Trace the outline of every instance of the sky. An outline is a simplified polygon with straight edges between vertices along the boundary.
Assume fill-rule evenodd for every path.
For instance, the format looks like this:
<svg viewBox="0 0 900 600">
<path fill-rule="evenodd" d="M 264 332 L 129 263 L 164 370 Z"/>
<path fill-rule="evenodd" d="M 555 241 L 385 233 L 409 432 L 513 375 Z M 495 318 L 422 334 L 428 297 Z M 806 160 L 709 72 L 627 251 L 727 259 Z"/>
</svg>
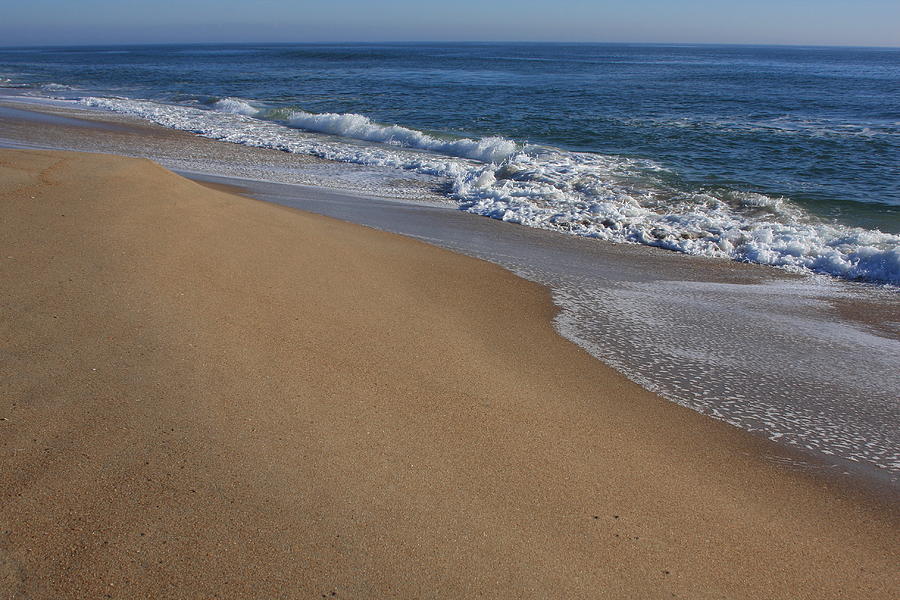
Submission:
<svg viewBox="0 0 900 600">
<path fill-rule="evenodd" d="M 326 0 L 146 0 L 139 2 L 116 0 L 8 0 L 0 13 L 0 46 L 94 44 L 245 42 L 427 41 L 525 41 L 835 45 L 900 47 L 900 0 Z"/>
</svg>

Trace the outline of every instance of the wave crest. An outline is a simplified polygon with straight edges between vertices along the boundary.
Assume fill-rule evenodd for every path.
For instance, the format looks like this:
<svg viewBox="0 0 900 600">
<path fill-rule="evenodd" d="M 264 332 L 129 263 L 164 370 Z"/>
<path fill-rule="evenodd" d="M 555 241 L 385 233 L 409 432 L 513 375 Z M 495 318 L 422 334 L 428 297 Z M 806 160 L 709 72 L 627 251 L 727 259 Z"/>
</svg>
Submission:
<svg viewBox="0 0 900 600">
<path fill-rule="evenodd" d="M 238 102 L 223 104 L 220 111 L 123 99 L 83 98 L 81 104 L 138 116 L 168 127 L 190 131 L 215 139 L 253 146 L 271 148 L 343 162 L 407 170 L 447 178 L 451 196 L 462 210 L 524 225 L 617 242 L 639 243 L 687 253 L 823 273 L 844 278 L 900 285 L 900 235 L 821 222 L 787 199 L 726 190 L 680 194 L 652 175 L 661 168 L 652 162 L 527 145 L 523 147 L 503 138 L 445 140 L 397 125 L 380 125 L 361 115 L 293 112 L 286 115 L 291 127 L 374 142 L 382 145 L 353 144 L 293 130 L 275 122 L 246 116 Z"/>
<path fill-rule="evenodd" d="M 518 150 L 517 145 L 510 140 L 499 137 L 487 137 L 476 140 L 466 138 L 450 140 L 440 139 L 419 131 L 396 125 L 384 125 L 376 123 L 362 115 L 350 113 L 329 113 L 315 114 L 297 110 L 288 117 L 287 122 L 290 126 L 310 131 L 416 149 L 420 149 L 492 163 L 500 163 Z"/>
<path fill-rule="evenodd" d="M 219 100 L 213 103 L 213 108 L 218 111 L 233 114 L 237 114 L 247 116 L 255 116 L 261 111 L 242 99 L 228 97 Z"/>
</svg>

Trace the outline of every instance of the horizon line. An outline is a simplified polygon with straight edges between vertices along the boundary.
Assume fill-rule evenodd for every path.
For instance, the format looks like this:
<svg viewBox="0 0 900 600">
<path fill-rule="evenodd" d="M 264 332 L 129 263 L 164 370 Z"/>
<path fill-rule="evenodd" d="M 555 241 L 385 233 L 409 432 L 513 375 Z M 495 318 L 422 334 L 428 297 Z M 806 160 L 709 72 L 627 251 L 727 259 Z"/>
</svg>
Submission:
<svg viewBox="0 0 900 600">
<path fill-rule="evenodd" d="M 721 47 L 822 48 L 869 49 L 900 50 L 900 46 L 884 45 L 812 44 L 736 42 L 616 42 L 591 41 L 511 40 L 442 40 L 438 41 L 420 40 L 381 40 L 377 41 L 353 40 L 327 41 L 214 41 L 192 42 L 188 41 L 119 43 L 91 43 L 85 42 L 61 44 L 19 44 L 0 46 L 0 49 L 29 48 L 113 47 L 172 46 L 192 45 L 197 46 L 228 45 L 381 45 L 396 44 L 404 45 L 447 44 L 492 45 L 509 44 L 534 45 L 577 45 L 640 46 L 698 46 Z"/>
</svg>

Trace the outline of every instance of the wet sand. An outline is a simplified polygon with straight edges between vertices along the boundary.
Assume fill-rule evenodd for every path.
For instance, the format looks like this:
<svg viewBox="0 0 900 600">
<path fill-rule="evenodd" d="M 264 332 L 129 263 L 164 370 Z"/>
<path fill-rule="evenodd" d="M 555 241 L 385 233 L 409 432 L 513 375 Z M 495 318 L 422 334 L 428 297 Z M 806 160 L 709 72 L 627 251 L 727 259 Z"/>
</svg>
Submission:
<svg viewBox="0 0 900 600">
<path fill-rule="evenodd" d="M 791 457 L 775 445 L 661 399 L 625 379 L 555 333 L 548 291 L 492 265 L 409 239 L 208 189 L 144 160 L 72 153 L 2 150 L 0 154 L 0 246 L 0 325 L 0 596 L 17 598 L 316 598 L 323 597 L 892 598 L 898 588 L 898 517 L 894 498 L 875 496 L 828 479 L 784 469 L 771 456 Z"/>
</svg>

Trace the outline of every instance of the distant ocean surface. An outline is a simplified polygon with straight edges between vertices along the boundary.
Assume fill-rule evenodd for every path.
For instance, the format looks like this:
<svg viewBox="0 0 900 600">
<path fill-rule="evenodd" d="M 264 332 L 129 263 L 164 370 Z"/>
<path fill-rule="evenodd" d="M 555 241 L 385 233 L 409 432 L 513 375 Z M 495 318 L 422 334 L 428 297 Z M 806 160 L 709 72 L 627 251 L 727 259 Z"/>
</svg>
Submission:
<svg viewBox="0 0 900 600">
<path fill-rule="evenodd" d="M 435 178 L 437 187 L 463 210 L 526 225 L 619 242 L 634 242 L 690 253 L 805 270 L 874 283 L 900 285 L 900 49 L 540 44 L 354 44 L 350 45 L 217 45 L 0 49 L 0 85 L 11 93 L 60 98 L 80 105 L 135 115 L 168 126 L 231 142 L 272 148 Z"/>
</svg>

